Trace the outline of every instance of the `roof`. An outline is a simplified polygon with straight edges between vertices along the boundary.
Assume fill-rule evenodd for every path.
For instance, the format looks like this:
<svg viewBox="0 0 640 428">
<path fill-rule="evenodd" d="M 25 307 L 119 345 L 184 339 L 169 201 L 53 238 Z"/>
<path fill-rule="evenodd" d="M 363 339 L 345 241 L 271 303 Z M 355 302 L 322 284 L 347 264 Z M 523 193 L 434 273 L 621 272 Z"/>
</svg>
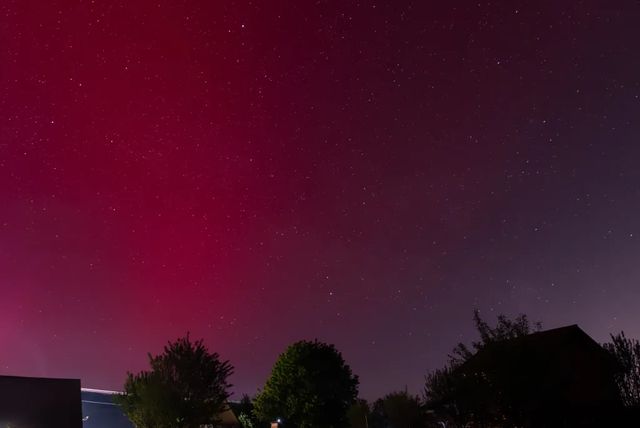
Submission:
<svg viewBox="0 0 640 428">
<path fill-rule="evenodd" d="M 458 369 L 466 376 L 483 381 L 490 375 L 492 387 L 511 395 L 521 393 L 535 401 L 542 397 L 548 400 L 579 403 L 591 403 L 617 400 L 617 392 L 613 375 L 619 369 L 616 360 L 600 345 L 576 325 L 543 331 L 520 337 L 492 343 L 480 350 Z"/>
<path fill-rule="evenodd" d="M 238 426 L 240 425 L 238 420 L 234 412 L 230 406 L 226 406 L 228 407 L 219 415 L 220 421 L 220 425 L 225 427 L 232 426 Z"/>
<path fill-rule="evenodd" d="M 566 349 L 572 347 L 578 347 L 583 354 L 588 352 L 603 364 L 609 366 L 610 369 L 615 369 L 616 362 L 606 350 L 575 324 L 562 327 L 533 333 L 528 335 L 492 343 L 480 350 L 462 365 L 468 370 L 492 365 L 498 354 L 508 353 L 511 358 L 517 358 L 525 355 L 534 356 L 539 360 L 558 362 L 567 356 Z"/>
</svg>

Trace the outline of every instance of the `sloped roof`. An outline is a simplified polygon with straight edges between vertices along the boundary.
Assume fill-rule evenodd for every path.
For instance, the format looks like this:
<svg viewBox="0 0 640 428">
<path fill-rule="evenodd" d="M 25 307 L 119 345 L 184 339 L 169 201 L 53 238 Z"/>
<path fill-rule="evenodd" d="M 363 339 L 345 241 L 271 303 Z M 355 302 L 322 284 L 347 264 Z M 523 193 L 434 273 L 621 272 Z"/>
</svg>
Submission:
<svg viewBox="0 0 640 428">
<path fill-rule="evenodd" d="M 228 407 L 219 415 L 220 421 L 220 425 L 224 427 L 236 426 L 240 425 L 238 420 L 234 412 L 230 406 L 226 406 Z"/>
<path fill-rule="evenodd" d="M 560 402 L 582 404 L 616 401 L 618 397 L 613 375 L 619 369 L 616 360 L 595 341 L 576 325 L 548 330 L 490 344 L 480 350 L 459 368 L 460 372 L 483 382 L 489 378 L 492 390 L 511 395 L 517 394 L 521 398 L 538 402 L 542 399 Z"/>
<path fill-rule="evenodd" d="M 575 324 L 562 327 L 533 333 L 528 335 L 492 343 L 480 350 L 463 365 L 466 371 L 491 366 L 496 360 L 497 354 L 508 354 L 512 357 L 527 355 L 533 356 L 540 362 L 548 362 L 560 363 L 569 356 L 565 350 L 570 347 L 579 347 L 581 353 L 589 353 L 608 369 L 616 370 L 616 363 L 612 356 L 587 334 Z"/>
</svg>

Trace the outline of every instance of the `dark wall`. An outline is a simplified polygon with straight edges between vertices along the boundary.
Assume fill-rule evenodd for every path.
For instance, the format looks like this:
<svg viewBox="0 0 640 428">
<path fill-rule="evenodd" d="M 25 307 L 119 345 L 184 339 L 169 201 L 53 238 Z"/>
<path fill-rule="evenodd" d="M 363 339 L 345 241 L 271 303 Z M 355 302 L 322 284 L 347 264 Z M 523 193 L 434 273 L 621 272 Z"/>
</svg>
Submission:
<svg viewBox="0 0 640 428">
<path fill-rule="evenodd" d="M 10 426 L 36 428 L 82 428 L 81 387 L 80 380 L 35 378 L 0 376 L 0 426 Z"/>
</svg>

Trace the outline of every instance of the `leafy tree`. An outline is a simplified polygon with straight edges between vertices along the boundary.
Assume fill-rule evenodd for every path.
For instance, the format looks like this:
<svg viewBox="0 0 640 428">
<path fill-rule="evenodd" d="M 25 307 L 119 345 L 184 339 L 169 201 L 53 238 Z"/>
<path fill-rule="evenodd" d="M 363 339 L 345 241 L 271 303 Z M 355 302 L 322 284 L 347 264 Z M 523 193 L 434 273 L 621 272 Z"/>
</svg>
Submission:
<svg viewBox="0 0 640 428">
<path fill-rule="evenodd" d="M 542 326 L 540 322 L 531 323 L 526 314 L 521 314 L 512 320 L 501 314 L 497 316 L 497 322 L 495 327 L 491 327 L 486 321 L 481 318 L 479 310 L 475 308 L 473 318 L 476 329 L 481 340 L 473 341 L 470 347 L 463 343 L 460 343 L 454 347 L 451 355 L 449 355 L 451 366 L 455 367 L 463 363 L 478 351 L 491 343 L 528 335 L 541 330 Z"/>
<path fill-rule="evenodd" d="M 257 426 L 258 422 L 254 414 L 254 408 L 253 403 L 250 397 L 245 393 L 238 404 L 232 405 L 232 409 L 237 416 L 239 421 L 243 428 L 253 428 Z"/>
<path fill-rule="evenodd" d="M 368 428 L 369 424 L 370 414 L 370 410 L 369 405 L 367 401 L 363 399 L 358 399 L 350 408 L 347 415 L 349 422 L 349 426 L 352 428 Z"/>
<path fill-rule="evenodd" d="M 423 425 L 423 421 L 422 406 L 419 398 L 411 395 L 406 391 L 393 392 L 385 396 L 382 400 L 382 404 L 385 416 L 389 426 L 392 428 L 417 428 Z"/>
<path fill-rule="evenodd" d="M 389 423 L 386 415 L 384 409 L 384 401 L 381 397 L 375 401 L 371 407 L 370 416 L 368 420 L 368 428 L 388 428 Z"/>
<path fill-rule="evenodd" d="M 625 336 L 624 331 L 616 335 L 611 334 L 611 342 L 604 344 L 605 349 L 609 351 L 615 358 L 618 362 L 622 370 L 617 376 L 616 380 L 620 393 L 621 398 L 625 406 L 630 407 L 640 407 L 640 342 L 635 339 L 630 339 Z"/>
<path fill-rule="evenodd" d="M 390 393 L 379 399 L 374 402 L 368 416 L 368 428 L 416 428 L 424 426 L 424 415 L 421 401 L 418 397 L 410 395 L 406 390 Z"/>
<path fill-rule="evenodd" d="M 137 374 L 128 373 L 124 388 L 124 394 L 117 396 L 116 400 L 137 428 L 198 428 L 204 425 L 218 423 L 218 416 L 225 408 L 229 395 L 227 391 L 231 386 L 226 380 L 233 373 L 233 368 L 228 361 L 220 361 L 218 353 L 210 353 L 200 340 L 192 343 L 188 335 L 166 345 L 162 354 L 155 356 L 149 355 L 150 371 L 143 371 Z"/>
<path fill-rule="evenodd" d="M 341 355 L 333 345 L 323 343 L 316 341 L 301 341 L 293 344 L 278 358 L 264 387 L 254 401 L 255 411 L 259 419 L 266 421 L 282 418 L 286 426 L 296 428 L 342 428 L 348 426 L 347 412 L 356 399 L 358 390 L 358 377 L 352 374 L 351 368 L 345 363 Z"/>
<path fill-rule="evenodd" d="M 254 423 L 252 419 L 248 414 L 244 413 L 240 413 L 238 416 L 238 420 L 242 428 L 254 428 Z"/>
<path fill-rule="evenodd" d="M 425 376 L 424 398 L 428 408 L 458 424 L 462 424 L 468 417 L 468 411 L 469 403 L 474 403 L 471 408 L 482 408 L 488 401 L 488 397 L 478 393 L 481 389 L 477 388 L 477 385 L 471 386 L 467 380 L 461 378 L 456 369 L 460 366 L 478 351 L 493 343 L 528 335 L 542 329 L 541 322 L 532 323 L 524 313 L 511 320 L 504 315 L 498 315 L 495 327 L 490 326 L 480 315 L 476 308 L 473 315 L 474 324 L 479 335 L 479 340 L 473 341 L 470 346 L 463 343 L 456 345 L 449 357 L 449 362 L 441 369 L 434 370 Z M 461 405 L 463 400 L 466 405 Z"/>
<path fill-rule="evenodd" d="M 459 416 L 455 398 L 458 384 L 455 372 L 451 365 L 446 365 L 445 367 L 432 371 L 425 376 L 425 386 L 423 394 L 425 401 L 431 409 L 440 413 Z"/>
</svg>

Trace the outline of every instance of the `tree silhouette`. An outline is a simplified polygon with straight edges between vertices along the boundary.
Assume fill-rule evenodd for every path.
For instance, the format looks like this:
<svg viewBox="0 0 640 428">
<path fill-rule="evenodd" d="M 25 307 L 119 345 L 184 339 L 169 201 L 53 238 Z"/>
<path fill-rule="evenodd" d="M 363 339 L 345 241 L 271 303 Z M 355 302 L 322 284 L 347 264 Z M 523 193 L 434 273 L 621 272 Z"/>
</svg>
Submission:
<svg viewBox="0 0 640 428">
<path fill-rule="evenodd" d="M 347 412 L 356 399 L 358 390 L 358 380 L 334 346 L 315 341 L 300 341 L 290 346 L 278 359 L 274 366 L 270 377 L 254 402 L 256 415 L 263 421 L 272 421 L 282 417 L 285 427 L 304 428 L 340 428 L 348 426 Z"/>
<path fill-rule="evenodd" d="M 624 331 L 616 335 L 611 334 L 611 342 L 604 344 L 605 349 L 609 351 L 616 359 L 622 371 L 616 377 L 616 382 L 618 386 L 622 400 L 625 406 L 630 407 L 640 408 L 640 342 L 635 339 L 630 339 L 625 336 Z"/>
<path fill-rule="evenodd" d="M 388 394 L 382 399 L 382 406 L 387 423 L 392 428 L 420 428 L 423 424 L 423 417 L 422 406 L 419 398 L 411 395 L 405 390 Z"/>
<path fill-rule="evenodd" d="M 243 394 L 241 400 L 237 403 L 231 405 L 232 409 L 237 416 L 238 420 L 243 428 L 253 428 L 258 426 L 258 422 L 255 416 L 254 412 L 254 408 L 252 400 L 247 394 Z"/>
<path fill-rule="evenodd" d="M 155 356 L 149 355 L 150 371 L 143 371 L 137 374 L 128 373 L 124 388 L 124 394 L 117 396 L 116 400 L 125 413 L 137 428 L 198 428 L 203 425 L 216 424 L 220 413 L 226 408 L 226 402 L 229 396 L 227 378 L 233 373 L 233 368 L 228 361 L 220 361 L 218 353 L 210 353 L 200 340 L 192 343 L 188 335 L 166 345 L 162 354 Z"/>
<path fill-rule="evenodd" d="M 473 314 L 473 318 L 476 329 L 481 339 L 472 342 L 471 348 L 462 342 L 455 346 L 452 352 L 449 356 L 451 365 L 455 367 L 463 363 L 467 360 L 476 352 L 492 343 L 527 335 L 541 330 L 542 324 L 539 322 L 531 323 L 526 314 L 521 314 L 512 320 L 501 314 L 497 316 L 497 322 L 495 327 L 491 327 L 486 321 L 481 318 L 479 310 L 475 309 Z"/>
<path fill-rule="evenodd" d="M 461 424 L 468 418 L 468 408 L 482 408 L 489 397 L 478 393 L 477 385 L 471 386 L 468 379 L 463 379 L 457 369 L 478 351 L 494 343 L 527 335 L 541 330 L 542 326 L 539 322 L 532 323 L 524 313 L 511 320 L 504 315 L 498 315 L 496 324 L 493 328 L 480 316 L 480 312 L 476 309 L 473 314 L 473 320 L 480 339 L 473 341 L 470 346 L 463 343 L 456 345 L 449 357 L 449 362 L 441 369 L 431 371 L 425 376 L 424 399 L 427 407 L 438 414 L 442 415 L 456 423 Z"/>
<path fill-rule="evenodd" d="M 371 411 L 368 402 L 364 399 L 358 399 L 349 409 L 348 414 L 349 424 L 350 428 L 368 428 L 369 424 L 370 415 Z"/>
</svg>

